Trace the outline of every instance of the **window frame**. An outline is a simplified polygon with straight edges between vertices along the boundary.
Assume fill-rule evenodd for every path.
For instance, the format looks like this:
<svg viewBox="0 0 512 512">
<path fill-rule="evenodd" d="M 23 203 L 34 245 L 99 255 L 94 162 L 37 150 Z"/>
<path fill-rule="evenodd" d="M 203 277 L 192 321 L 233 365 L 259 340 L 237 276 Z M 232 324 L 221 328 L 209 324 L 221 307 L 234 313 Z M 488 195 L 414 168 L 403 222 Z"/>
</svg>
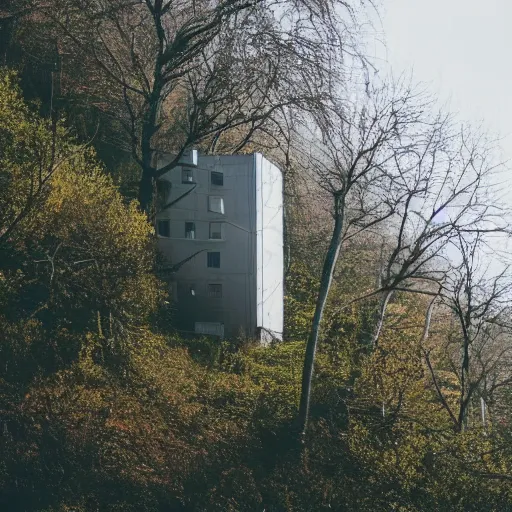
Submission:
<svg viewBox="0 0 512 512">
<path fill-rule="evenodd" d="M 219 268 L 220 270 L 221 262 L 221 256 L 220 251 L 207 251 L 207 268 Z"/>
<path fill-rule="evenodd" d="M 170 238 L 171 234 L 170 220 L 168 219 L 158 219 L 156 229 L 157 227 L 157 235 L 160 237 L 166 238 Z M 161 232 L 160 228 L 161 224 L 165 224 L 166 226 L 166 230 L 167 234 L 161 234 Z"/>
<path fill-rule="evenodd" d="M 195 237 L 196 231 L 196 227 L 195 222 L 189 221 L 185 221 L 185 238 L 188 239 L 194 240 L 197 238 Z M 192 228 L 193 229 L 189 230 L 187 229 L 191 224 Z M 194 234 L 192 235 L 194 236 L 186 236 L 190 233 Z"/>
<path fill-rule="evenodd" d="M 222 196 L 209 195 L 208 198 L 208 210 L 209 212 L 223 215 L 225 214 L 224 199 Z M 215 200 L 219 200 L 220 202 L 220 211 L 215 210 L 212 206 L 212 201 Z"/>
<path fill-rule="evenodd" d="M 210 174 L 210 183 L 212 186 L 219 187 L 223 187 L 224 185 L 224 173 L 220 171 L 211 171 Z M 214 175 L 216 179 L 219 179 L 220 183 L 215 183 L 214 180 Z"/>
<path fill-rule="evenodd" d="M 195 184 L 193 169 L 189 168 L 182 168 L 181 171 L 181 183 L 184 184 Z M 190 178 L 192 179 L 185 179 L 186 176 Z"/>
<path fill-rule="evenodd" d="M 216 221 L 213 221 L 209 222 L 209 240 L 223 240 L 223 222 Z M 212 236 L 212 225 L 216 225 L 214 224 L 219 224 L 219 229 L 218 234 L 221 236 L 217 237 Z"/>
<path fill-rule="evenodd" d="M 220 299 L 223 298 L 223 288 L 222 283 L 208 283 L 207 286 L 207 294 L 208 298 Z"/>
</svg>

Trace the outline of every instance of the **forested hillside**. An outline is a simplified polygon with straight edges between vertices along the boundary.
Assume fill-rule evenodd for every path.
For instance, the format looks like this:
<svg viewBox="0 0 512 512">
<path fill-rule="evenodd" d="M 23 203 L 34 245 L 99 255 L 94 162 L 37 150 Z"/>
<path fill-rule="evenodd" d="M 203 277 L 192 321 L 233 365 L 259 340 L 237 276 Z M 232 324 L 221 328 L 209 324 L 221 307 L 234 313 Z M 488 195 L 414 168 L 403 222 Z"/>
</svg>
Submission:
<svg viewBox="0 0 512 512">
<path fill-rule="evenodd" d="M 13 512 L 176 511 L 512 511 L 512 285 L 508 249 L 512 216 L 503 194 L 508 180 L 497 141 L 442 109 L 428 91 L 411 80 L 380 77 L 366 54 L 362 36 L 377 6 L 371 1 L 306 0 L 262 1 L 74 0 L 7 0 L 0 7 L 0 509 Z M 285 186 L 285 340 L 264 347 L 247 338 L 224 340 L 183 337 L 174 327 L 174 308 L 167 281 L 183 262 L 164 261 L 157 249 L 153 218 L 165 204 L 161 178 L 192 147 L 208 154 L 262 151 L 282 168 Z M 177 157 L 162 170 L 155 165 L 157 151 L 169 151 Z"/>
</svg>

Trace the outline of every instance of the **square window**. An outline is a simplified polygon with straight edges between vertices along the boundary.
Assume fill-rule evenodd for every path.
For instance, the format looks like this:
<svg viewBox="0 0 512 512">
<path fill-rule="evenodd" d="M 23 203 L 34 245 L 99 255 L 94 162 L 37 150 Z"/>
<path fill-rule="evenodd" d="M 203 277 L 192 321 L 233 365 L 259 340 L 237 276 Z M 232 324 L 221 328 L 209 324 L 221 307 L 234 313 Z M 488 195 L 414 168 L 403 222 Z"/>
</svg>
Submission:
<svg viewBox="0 0 512 512">
<path fill-rule="evenodd" d="M 195 239 L 195 223 L 193 222 L 185 222 L 185 238 L 190 239 Z"/>
<path fill-rule="evenodd" d="M 218 186 L 223 186 L 223 172 L 213 171 L 211 173 L 211 185 Z"/>
<path fill-rule="evenodd" d="M 218 222 L 210 222 L 209 231 L 209 238 L 212 239 L 216 239 L 221 240 L 222 238 L 222 223 Z"/>
<path fill-rule="evenodd" d="M 157 234 L 162 237 L 170 237 L 170 221 L 168 220 L 159 220 L 157 224 Z"/>
<path fill-rule="evenodd" d="M 208 284 L 208 297 L 215 298 L 222 298 L 222 284 Z"/>
<path fill-rule="evenodd" d="M 220 268 L 220 252 L 208 252 L 207 255 L 207 267 L 212 268 Z"/>
<path fill-rule="evenodd" d="M 190 169 L 182 169 L 182 183 L 187 184 L 192 184 L 194 183 L 194 179 L 192 170 Z"/>
<path fill-rule="evenodd" d="M 211 212 L 217 213 L 224 214 L 224 202 L 222 197 L 216 196 L 209 196 L 208 199 L 208 210 Z"/>
</svg>

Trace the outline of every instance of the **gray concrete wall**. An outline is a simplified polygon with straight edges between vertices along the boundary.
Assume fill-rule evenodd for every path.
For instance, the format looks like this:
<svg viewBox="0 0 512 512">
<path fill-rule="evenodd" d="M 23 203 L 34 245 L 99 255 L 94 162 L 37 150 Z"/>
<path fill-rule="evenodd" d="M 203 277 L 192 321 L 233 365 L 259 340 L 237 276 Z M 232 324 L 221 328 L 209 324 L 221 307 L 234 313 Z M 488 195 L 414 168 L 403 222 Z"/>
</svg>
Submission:
<svg viewBox="0 0 512 512">
<path fill-rule="evenodd" d="M 226 337 L 236 337 L 242 329 L 248 336 L 255 336 L 257 325 L 282 333 L 282 212 L 277 213 L 282 201 L 282 191 L 278 185 L 270 186 L 275 180 L 277 169 L 259 155 L 199 156 L 197 167 L 191 169 L 195 182 L 194 190 L 174 206 L 158 215 L 157 220 L 168 219 L 170 223 L 170 238 L 159 238 L 160 251 L 174 264 L 198 252 L 192 260 L 186 263 L 174 277 L 174 297 L 177 301 L 177 319 L 179 329 L 194 331 L 194 322 L 223 322 Z M 176 167 L 162 178 L 171 181 L 172 186 L 168 201 L 175 199 L 194 186 L 182 183 L 182 167 Z M 279 283 L 270 290 L 265 284 L 265 292 L 257 291 L 257 236 L 264 241 L 264 262 L 258 269 L 267 284 L 281 276 Z M 208 196 L 218 196 L 224 198 L 224 214 L 208 212 Z M 223 222 L 223 240 L 209 240 L 209 223 L 213 221 Z M 220 268 L 208 268 L 207 263 L 207 251 L 219 251 L 221 256 Z M 222 284 L 222 298 L 212 298 L 208 296 L 208 284 Z M 210 171 L 223 172 L 224 186 L 211 185 Z M 195 222 L 195 240 L 185 238 L 185 222 Z M 269 200 L 257 206 L 257 173 L 260 181 L 259 195 L 270 193 Z M 257 211 L 263 220 L 263 229 L 257 234 Z M 164 165 L 168 159 L 162 157 L 158 166 Z M 258 311 L 262 312 L 260 322 L 257 318 Z M 280 204 L 275 203 L 280 193 Z M 270 179 L 262 178 L 268 174 Z"/>
</svg>

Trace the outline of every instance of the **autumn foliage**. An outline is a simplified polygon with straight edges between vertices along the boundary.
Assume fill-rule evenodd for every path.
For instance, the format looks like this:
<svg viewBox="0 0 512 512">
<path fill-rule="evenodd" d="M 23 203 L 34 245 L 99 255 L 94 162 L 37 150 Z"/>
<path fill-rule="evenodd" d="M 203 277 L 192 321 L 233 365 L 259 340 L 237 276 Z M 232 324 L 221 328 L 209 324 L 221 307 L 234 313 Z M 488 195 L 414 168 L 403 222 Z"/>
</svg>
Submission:
<svg viewBox="0 0 512 512">
<path fill-rule="evenodd" d="M 287 341 L 263 347 L 241 340 L 184 339 L 157 320 L 169 306 L 164 284 L 157 274 L 153 228 L 136 203 L 125 199 L 89 144 L 76 141 L 66 124 L 39 116 L 36 105 L 25 103 L 14 73 L 0 71 L 0 506 L 8 511 L 328 511 L 512 511 L 509 394 L 502 385 L 494 415 L 481 422 L 477 399 L 468 414 L 467 429 L 455 429 L 446 406 L 457 406 L 461 388 L 445 342 L 454 338 L 453 316 L 446 304 L 434 314 L 428 340 L 423 336 L 428 297 L 398 292 L 390 303 L 378 347 L 368 345 L 368 331 L 376 301 L 354 302 L 354 297 L 371 285 L 373 242 L 351 245 L 337 268 L 332 292 L 328 301 L 315 368 L 309 434 L 303 442 L 298 438 L 296 420 L 307 331 L 314 311 L 319 264 L 303 259 L 310 249 L 306 235 L 295 243 L 287 284 Z"/>
</svg>

